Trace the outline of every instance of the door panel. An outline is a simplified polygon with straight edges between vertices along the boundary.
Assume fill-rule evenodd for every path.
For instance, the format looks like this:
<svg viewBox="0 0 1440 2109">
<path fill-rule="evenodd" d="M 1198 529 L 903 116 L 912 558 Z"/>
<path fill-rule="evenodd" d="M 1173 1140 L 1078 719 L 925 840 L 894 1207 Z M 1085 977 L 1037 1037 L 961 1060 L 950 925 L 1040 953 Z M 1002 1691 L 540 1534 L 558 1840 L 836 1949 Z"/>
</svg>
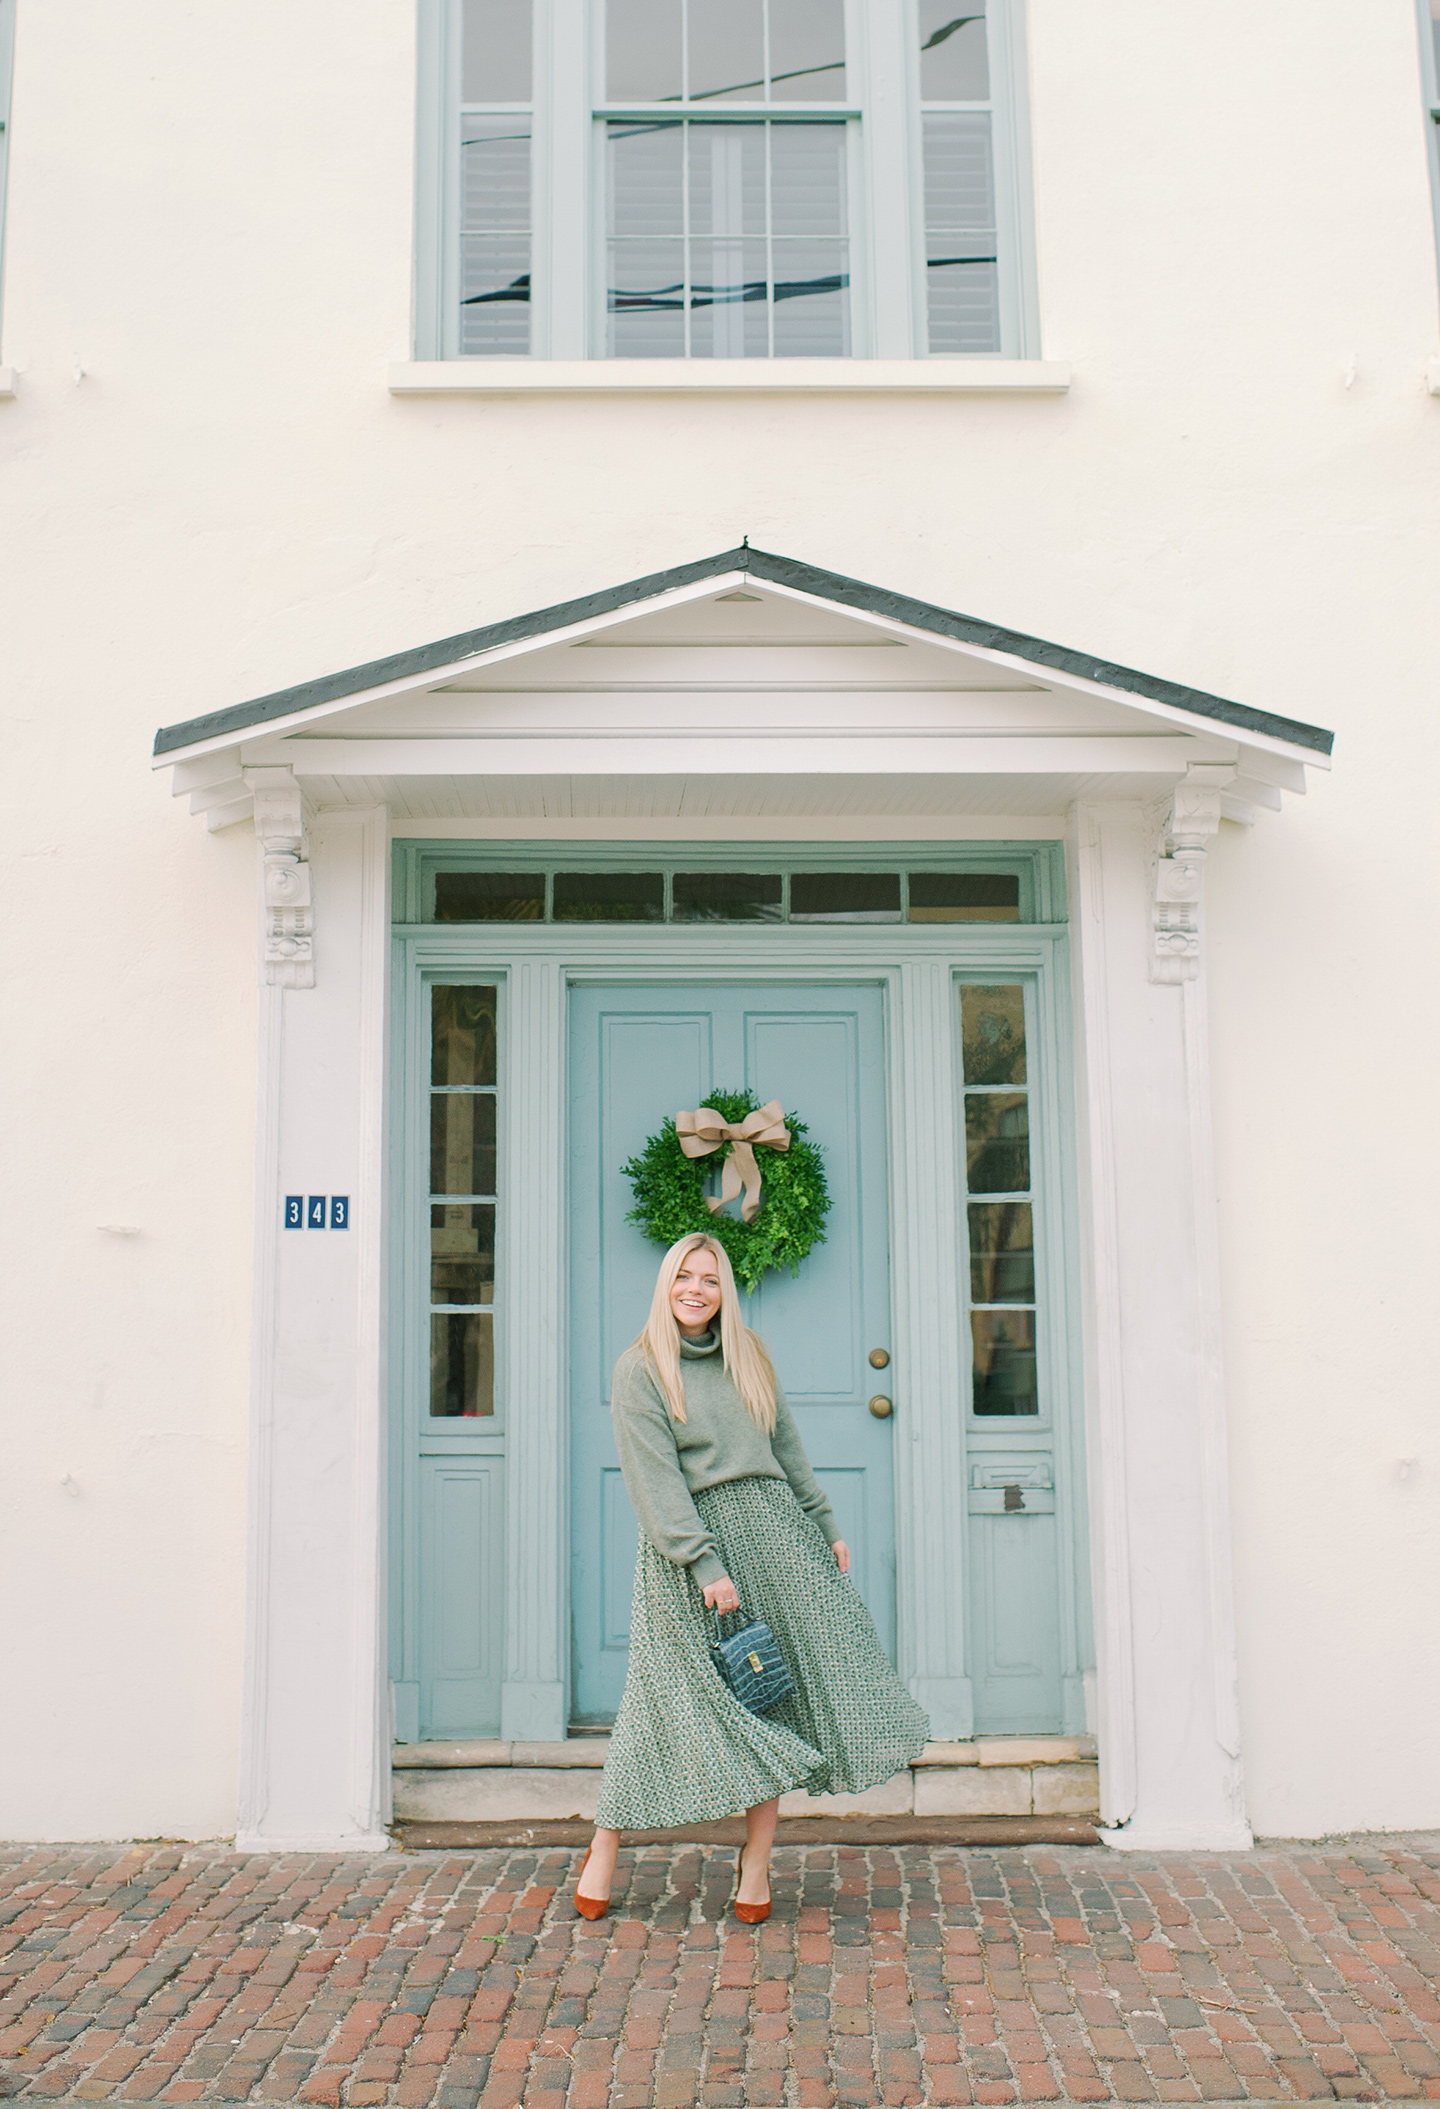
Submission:
<svg viewBox="0 0 1440 2109">
<path fill-rule="evenodd" d="M 498 1459 L 456 1460 L 425 1458 L 421 1467 L 421 1617 L 427 1641 L 426 1674 L 421 1685 L 421 1737 L 474 1734 L 474 1724 L 498 1721 L 501 1677 L 498 1612 L 504 1584 L 502 1466 Z"/>
<path fill-rule="evenodd" d="M 703 1104 L 710 1089 L 747 1087 L 800 1113 L 824 1153 L 832 1203 L 826 1243 L 810 1254 L 798 1279 L 770 1274 L 750 1302 L 748 1320 L 767 1340 L 806 1445 L 856 1554 L 856 1578 L 889 1649 L 894 1647 L 893 1485 L 890 1426 L 867 1413 L 875 1378 L 865 1358 L 873 1347 L 889 1345 L 888 1217 L 882 999 L 877 987 L 689 986 L 576 989 L 571 999 L 572 1356 L 573 1715 L 582 1722 L 611 1719 L 623 1687 L 635 1526 L 619 1477 L 608 1408 L 610 1370 L 645 1321 L 661 1252 L 624 1220 L 633 1202 L 622 1167 L 668 1114 Z"/>
<path fill-rule="evenodd" d="M 884 1194 L 871 1195 L 860 1175 L 863 1117 L 860 1034 L 862 1021 L 858 1012 L 802 1017 L 751 1015 L 746 1020 L 746 1077 L 763 1078 L 765 1095 L 780 1098 L 786 1109 L 797 1109 L 823 1148 L 832 1204 L 826 1241 L 806 1258 L 799 1278 L 772 1272 L 757 1287 L 750 1322 L 768 1340 L 792 1406 L 818 1409 L 851 1404 L 867 1351 L 878 1343 L 863 1337 L 867 1316 L 862 1272 L 868 1259 L 857 1209 L 873 1204 L 884 1211 Z M 869 1085 L 883 1111 L 883 1074 L 872 1074 Z M 871 1056 L 878 1071 L 878 1049 Z"/>
<path fill-rule="evenodd" d="M 817 1465 L 817 1477 L 836 1517 L 840 1534 L 852 1551 L 852 1576 L 873 1615 L 877 1603 L 881 1608 L 880 1616 L 889 1618 L 881 1633 L 893 1653 L 893 1518 L 888 1514 L 876 1522 L 871 1515 L 872 1474 L 856 1466 L 837 1468 Z M 813 1439 L 807 1435 L 807 1449 Z"/>
<path fill-rule="evenodd" d="M 601 1608 L 601 1646 L 605 1651 L 616 1651 L 623 1659 L 629 1641 L 634 1573 L 640 1533 L 618 1465 L 602 1469 L 601 1560 L 603 1601 Z"/>
<path fill-rule="evenodd" d="M 620 1353 L 641 1327 L 648 1312 L 658 1255 L 625 1219 L 634 1202 L 631 1187 L 620 1171 L 669 1112 L 700 1105 L 712 1081 L 712 1020 L 707 1010 L 671 1015 L 597 1007 L 598 1078 L 591 1033 L 584 1048 L 571 1042 L 577 1076 L 598 1084 L 598 1104 L 591 1094 L 572 1130 L 572 1147 L 589 1145 L 585 1203 L 576 1191 L 572 1230 L 577 1257 L 592 1249 L 599 1271 L 589 1323 L 573 1334 L 573 1354 L 592 1357 L 587 1394 L 609 1401 L 610 1374 Z M 576 992 L 571 1002 L 587 1009 L 598 992 Z M 592 1160 L 597 1125 L 600 1143 L 598 1164 Z M 572 1173 L 581 1169 L 572 1157 Z"/>
<path fill-rule="evenodd" d="M 1014 1452 L 971 1461 L 969 1499 L 971 1619 L 977 1728 L 988 1733 L 1052 1732 L 1061 1725 L 1062 1697 L 1058 1617 L 1058 1541 L 1052 1461 L 1048 1454 Z"/>
<path fill-rule="evenodd" d="M 1055 1607 L 1058 1587 L 1055 1516 L 1046 1514 L 971 1514 L 971 1565 L 974 1594 L 972 1629 L 976 1644 L 976 1715 L 989 1733 L 1051 1733 L 1060 1725 L 1061 1679 Z"/>
</svg>

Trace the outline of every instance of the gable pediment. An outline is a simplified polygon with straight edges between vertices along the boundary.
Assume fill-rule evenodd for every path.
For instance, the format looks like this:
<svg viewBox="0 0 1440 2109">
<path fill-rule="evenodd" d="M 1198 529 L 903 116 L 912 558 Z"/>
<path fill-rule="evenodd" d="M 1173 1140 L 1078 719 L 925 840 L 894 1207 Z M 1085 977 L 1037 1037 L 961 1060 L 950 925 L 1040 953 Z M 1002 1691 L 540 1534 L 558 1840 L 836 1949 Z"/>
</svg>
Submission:
<svg viewBox="0 0 1440 2109">
<path fill-rule="evenodd" d="M 497 807 L 542 818 L 562 804 L 615 812 L 615 786 L 645 782 L 652 811 L 682 814 L 702 782 L 712 811 L 802 811 L 819 793 L 825 810 L 886 813 L 962 810 L 1059 812 L 1078 795 L 1129 795 L 1168 788 L 1194 768 L 1227 771 L 1232 803 L 1279 805 L 1281 789 L 1303 790 L 1305 765 L 1327 765 L 1331 735 L 1312 727 L 826 572 L 747 548 L 413 650 L 161 730 L 154 757 L 217 825 L 244 817 L 248 771 L 291 769 L 314 805 L 388 802 L 399 816 L 488 817 Z"/>
</svg>

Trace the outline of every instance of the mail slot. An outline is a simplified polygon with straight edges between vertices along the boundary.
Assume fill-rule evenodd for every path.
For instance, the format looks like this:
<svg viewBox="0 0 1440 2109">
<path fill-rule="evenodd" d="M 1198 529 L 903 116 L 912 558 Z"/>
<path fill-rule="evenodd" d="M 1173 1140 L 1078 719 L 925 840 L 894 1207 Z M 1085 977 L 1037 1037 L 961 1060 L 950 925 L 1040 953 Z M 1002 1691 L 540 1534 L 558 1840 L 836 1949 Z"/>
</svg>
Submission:
<svg viewBox="0 0 1440 2109">
<path fill-rule="evenodd" d="M 993 1456 L 971 1463 L 968 1507 L 970 1515 L 1054 1515 L 1055 1507 L 1052 1459 L 1047 1455 L 1030 1454 Z"/>
<path fill-rule="evenodd" d="M 1055 1511 L 1054 1489 L 1017 1488 L 970 1489 L 968 1506 L 970 1515 L 1053 1515 Z"/>
</svg>

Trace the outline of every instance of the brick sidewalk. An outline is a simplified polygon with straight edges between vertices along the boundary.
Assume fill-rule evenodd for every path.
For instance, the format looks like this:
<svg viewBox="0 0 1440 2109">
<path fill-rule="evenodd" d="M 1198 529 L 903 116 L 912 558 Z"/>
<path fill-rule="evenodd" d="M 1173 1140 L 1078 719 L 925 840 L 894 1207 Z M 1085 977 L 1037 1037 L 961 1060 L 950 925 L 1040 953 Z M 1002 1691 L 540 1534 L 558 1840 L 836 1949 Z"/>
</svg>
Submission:
<svg viewBox="0 0 1440 2109">
<path fill-rule="evenodd" d="M 265 1857 L 186 1847 L 0 1850 L 0 2093 L 32 2099 L 292 2102 L 593 2109 L 702 2104 L 870 2104 L 1440 2098 L 1440 1838 L 1228 1855 L 1132 1856 L 1101 1849 L 789 1848 L 777 1853 L 775 1918 L 753 1933 L 726 1913 L 734 1861 L 710 1848 L 647 1848 L 622 1857 L 619 1912 L 594 1928 L 573 1914 L 568 1886 L 579 1855 L 564 1851 Z"/>
</svg>

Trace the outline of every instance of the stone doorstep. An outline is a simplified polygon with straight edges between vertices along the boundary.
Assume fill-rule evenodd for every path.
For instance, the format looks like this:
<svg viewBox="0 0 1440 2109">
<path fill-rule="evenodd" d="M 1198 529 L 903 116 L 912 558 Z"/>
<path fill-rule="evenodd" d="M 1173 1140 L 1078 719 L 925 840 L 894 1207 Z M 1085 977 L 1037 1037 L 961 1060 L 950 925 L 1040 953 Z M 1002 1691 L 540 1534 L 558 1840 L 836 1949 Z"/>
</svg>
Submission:
<svg viewBox="0 0 1440 2109">
<path fill-rule="evenodd" d="M 594 1736 L 551 1742 L 514 1742 L 492 1739 L 439 1741 L 394 1745 L 392 1760 L 395 1770 L 416 1769 L 542 1767 L 548 1769 L 603 1768 L 609 1748 L 609 1736 Z"/>
<path fill-rule="evenodd" d="M 394 1745 L 392 1762 L 395 1770 L 494 1767 L 603 1768 L 609 1749 L 609 1736 L 597 1735 L 550 1742 L 515 1742 L 496 1739 L 453 1740 Z M 1098 1747 L 1092 1736 L 993 1736 L 964 1741 L 927 1742 L 917 1767 L 1044 1765 L 1094 1761 Z"/>
<path fill-rule="evenodd" d="M 959 1819 L 964 1818 L 1094 1818 L 1098 1812 L 1098 1772 L 1092 1738 L 1018 1737 L 929 1744 L 915 1766 L 861 1795 L 789 1793 L 780 1799 L 781 1818 Z M 501 1823 L 593 1821 L 608 1738 L 594 1737 L 547 1744 L 487 1740 L 398 1746 L 395 1753 L 394 1812 L 397 1823 Z"/>
</svg>

